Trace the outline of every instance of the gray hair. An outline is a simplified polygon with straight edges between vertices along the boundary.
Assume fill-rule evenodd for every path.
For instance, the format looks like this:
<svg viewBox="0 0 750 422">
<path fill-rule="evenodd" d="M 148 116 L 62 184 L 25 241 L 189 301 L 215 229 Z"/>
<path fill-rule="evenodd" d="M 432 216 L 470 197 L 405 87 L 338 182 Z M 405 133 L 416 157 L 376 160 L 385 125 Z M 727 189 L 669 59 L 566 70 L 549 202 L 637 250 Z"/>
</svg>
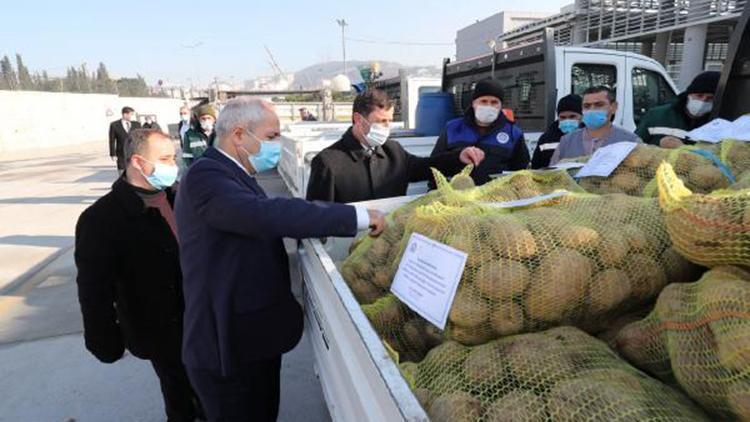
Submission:
<svg viewBox="0 0 750 422">
<path fill-rule="evenodd" d="M 256 98 L 248 97 L 240 97 L 229 100 L 221 111 L 215 125 L 216 135 L 218 139 L 222 139 L 230 135 L 235 128 L 242 127 L 252 131 L 256 127 L 261 124 L 268 118 L 273 115 L 273 107 L 270 103 Z"/>
<path fill-rule="evenodd" d="M 147 148 L 148 142 L 153 136 L 159 136 L 170 139 L 168 135 L 164 134 L 162 131 L 155 129 L 133 129 L 130 133 L 124 149 L 125 157 L 125 161 L 129 162 L 133 155 L 137 154 L 142 155 Z"/>
</svg>

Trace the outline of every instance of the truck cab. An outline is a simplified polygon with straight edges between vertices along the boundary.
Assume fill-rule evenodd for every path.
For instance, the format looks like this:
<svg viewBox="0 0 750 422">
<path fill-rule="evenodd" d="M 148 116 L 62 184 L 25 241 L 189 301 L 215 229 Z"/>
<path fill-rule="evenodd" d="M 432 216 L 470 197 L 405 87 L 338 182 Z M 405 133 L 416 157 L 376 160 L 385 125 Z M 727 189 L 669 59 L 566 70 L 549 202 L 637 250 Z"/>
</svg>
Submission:
<svg viewBox="0 0 750 422">
<path fill-rule="evenodd" d="M 629 130 L 635 130 L 640 118 L 651 108 L 669 101 L 678 94 L 676 87 L 664 68 L 656 60 L 637 54 L 612 50 L 577 47 L 562 47 L 553 45 L 551 29 L 542 42 L 517 47 L 459 62 L 444 61 L 443 76 L 443 90 L 454 95 L 456 115 L 461 115 L 471 105 L 471 96 L 477 81 L 487 78 L 499 80 L 505 89 L 504 107 L 512 110 L 516 120 L 524 131 L 531 150 L 538 138 L 556 118 L 556 104 L 559 99 L 571 93 L 581 94 L 590 86 L 605 85 L 615 90 L 619 106 L 615 119 L 615 123 Z"/>
</svg>

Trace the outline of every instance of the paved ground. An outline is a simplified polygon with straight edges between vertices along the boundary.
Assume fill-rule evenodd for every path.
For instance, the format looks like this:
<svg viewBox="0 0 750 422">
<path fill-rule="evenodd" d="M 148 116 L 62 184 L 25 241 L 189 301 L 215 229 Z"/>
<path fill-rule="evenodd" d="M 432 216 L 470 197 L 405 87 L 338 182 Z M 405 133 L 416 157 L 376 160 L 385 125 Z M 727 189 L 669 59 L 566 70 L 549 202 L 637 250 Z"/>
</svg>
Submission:
<svg viewBox="0 0 750 422">
<path fill-rule="evenodd" d="M 102 143 L 0 158 L 0 255 L 0 421 L 165 421 L 158 383 L 148 363 L 129 356 L 112 365 L 100 364 L 83 348 L 82 327 L 75 289 L 75 267 L 71 256 L 76 218 L 84 208 L 108 191 L 116 173 Z M 284 358 L 282 373 L 282 398 L 280 421 L 330 421 L 318 380 L 313 371 L 313 354 L 308 342 L 304 337 L 299 346 Z M 262 177 L 261 183 L 272 194 L 287 195 L 278 175 Z M 288 248 L 292 253 L 292 269 L 296 268 L 293 242 L 288 242 Z M 299 275 L 293 270 L 294 280 L 299 284 Z"/>
</svg>

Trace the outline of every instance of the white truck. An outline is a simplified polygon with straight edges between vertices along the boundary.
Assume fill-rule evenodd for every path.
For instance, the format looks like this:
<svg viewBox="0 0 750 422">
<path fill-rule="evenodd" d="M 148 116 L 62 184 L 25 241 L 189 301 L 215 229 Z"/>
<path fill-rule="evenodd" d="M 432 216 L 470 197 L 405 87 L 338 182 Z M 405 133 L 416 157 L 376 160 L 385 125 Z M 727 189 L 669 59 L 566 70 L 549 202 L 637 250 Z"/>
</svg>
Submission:
<svg viewBox="0 0 750 422">
<path fill-rule="evenodd" d="M 581 94 L 587 88 L 597 85 L 607 85 L 615 90 L 619 106 L 615 118 L 615 123 L 629 130 L 635 130 L 637 123 L 649 108 L 666 102 L 677 96 L 677 89 L 665 70 L 658 62 L 642 55 L 614 50 L 555 46 L 549 40 L 459 62 L 444 61 L 442 90 L 454 94 L 456 116 L 461 114 L 471 105 L 471 97 L 476 81 L 491 77 L 501 81 L 506 90 L 504 107 L 512 110 L 516 120 L 524 131 L 528 149 L 533 152 L 539 137 L 555 119 L 557 100 L 571 93 Z M 309 165 L 315 154 L 335 142 L 349 125 L 344 123 L 344 127 L 325 131 L 314 137 L 299 132 L 295 125 L 289 125 L 290 131 L 284 133 L 282 154 L 279 170 L 293 195 L 304 198 L 310 171 Z M 403 144 L 407 151 L 422 156 L 429 155 L 436 141 L 437 136 L 421 136 L 411 130 L 394 131 L 392 138 Z M 395 81 L 382 81 L 381 87 L 392 92 L 411 92 Z M 423 193 L 428 189 L 425 182 L 410 185 L 409 194 Z M 419 95 L 419 89 L 430 85 L 420 85 L 415 82 L 411 87 Z M 410 99 L 406 102 L 416 110 L 415 100 Z M 403 121 L 394 128 L 405 128 Z M 406 116 L 414 116 L 416 112 L 408 111 Z M 401 105 L 400 114 L 406 112 Z M 551 32 L 545 39 L 551 39 Z M 402 104 L 405 98 L 399 97 Z"/>
<path fill-rule="evenodd" d="M 326 242 L 316 239 L 302 241 L 299 250 L 305 293 L 306 331 L 314 349 L 316 366 L 333 421 L 427 421 L 427 416 L 408 387 L 338 271 L 335 264 L 346 257 L 351 239 L 332 238 Z M 674 86 L 658 64 L 641 56 L 598 50 L 563 48 L 555 51 L 557 69 L 565 71 L 563 76 L 556 72 L 549 80 L 557 80 L 557 87 L 568 87 L 551 99 L 581 88 L 580 80 L 587 79 L 592 83 L 606 83 L 595 69 L 592 65 L 612 66 L 607 74 L 616 76 L 620 106 L 617 122 L 631 129 L 647 104 L 643 98 L 648 98 L 649 103 L 674 92 Z M 720 82 L 713 116 L 734 119 L 750 111 L 750 7 L 746 9 L 729 46 L 729 54 Z M 362 203 L 367 206 L 389 212 L 415 197 L 400 197 Z M 588 73 L 573 73 L 574 66 Z"/>
</svg>

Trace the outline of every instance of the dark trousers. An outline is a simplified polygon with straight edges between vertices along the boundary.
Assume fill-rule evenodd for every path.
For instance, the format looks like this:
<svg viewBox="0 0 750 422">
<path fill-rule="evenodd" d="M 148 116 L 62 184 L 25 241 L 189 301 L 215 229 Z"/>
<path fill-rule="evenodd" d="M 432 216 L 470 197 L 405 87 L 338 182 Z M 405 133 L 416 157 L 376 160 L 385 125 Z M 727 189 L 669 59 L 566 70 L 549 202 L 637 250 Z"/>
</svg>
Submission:
<svg viewBox="0 0 750 422">
<path fill-rule="evenodd" d="M 188 368 L 189 377 L 200 399 L 209 422 L 244 422 L 248 421 L 271 422 L 277 419 L 279 407 L 281 355 L 274 358 L 255 362 L 240 369 L 230 376 L 225 377 L 220 374 L 210 371 Z"/>
<path fill-rule="evenodd" d="M 168 422 L 193 422 L 198 417 L 203 418 L 204 416 L 198 399 L 191 385 L 185 368 L 181 361 L 173 359 L 160 359 L 158 360 L 151 360 L 152 365 L 159 379 L 162 392 L 165 404 L 165 408 Z"/>
</svg>

